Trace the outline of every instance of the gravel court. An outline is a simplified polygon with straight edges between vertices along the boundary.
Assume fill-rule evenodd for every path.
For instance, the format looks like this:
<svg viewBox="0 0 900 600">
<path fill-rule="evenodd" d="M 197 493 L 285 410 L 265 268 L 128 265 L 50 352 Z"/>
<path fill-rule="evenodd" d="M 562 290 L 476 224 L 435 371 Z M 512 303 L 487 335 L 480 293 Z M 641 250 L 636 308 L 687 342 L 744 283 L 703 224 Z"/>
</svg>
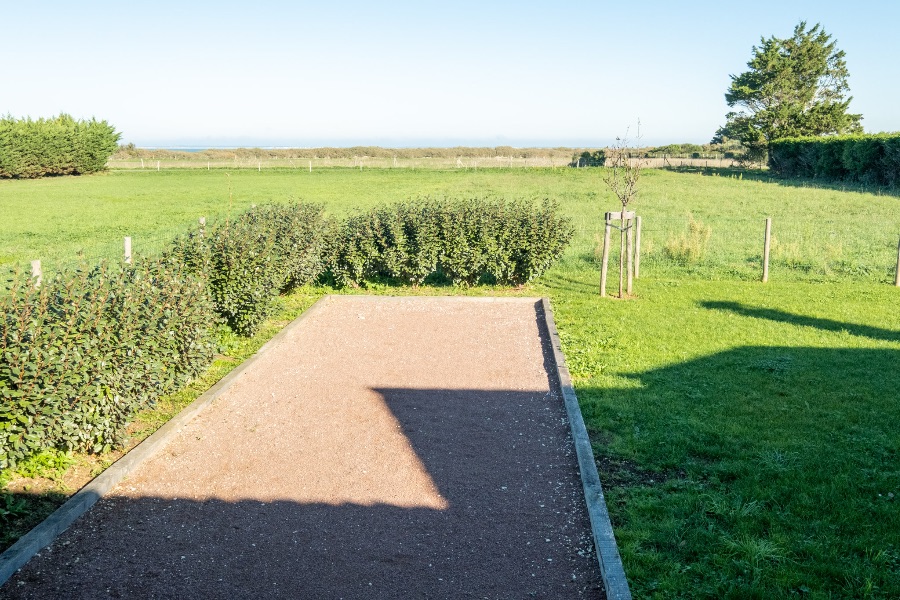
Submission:
<svg viewBox="0 0 900 600">
<path fill-rule="evenodd" d="M 347 296 L 323 298 L 320 310 L 289 330 L 279 343 L 153 456 L 2 587 L 0 596 L 12 598 L 196 597 L 285 598 L 596 598 L 604 596 L 580 479 L 563 403 L 552 390 L 548 342 L 539 325 L 540 300 L 513 298 L 404 298 Z"/>
</svg>

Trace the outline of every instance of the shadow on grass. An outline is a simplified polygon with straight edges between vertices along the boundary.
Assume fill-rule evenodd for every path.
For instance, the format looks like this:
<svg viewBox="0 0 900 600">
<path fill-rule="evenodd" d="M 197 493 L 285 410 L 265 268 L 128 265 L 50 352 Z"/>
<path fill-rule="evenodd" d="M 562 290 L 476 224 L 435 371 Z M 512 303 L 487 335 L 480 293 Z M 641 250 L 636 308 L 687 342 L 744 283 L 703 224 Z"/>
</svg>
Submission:
<svg viewBox="0 0 900 600">
<path fill-rule="evenodd" d="M 880 591 L 871 597 L 900 598 L 900 518 L 900 454 L 899 351 L 887 349 L 845 349 L 773 346 L 737 348 L 710 356 L 632 375 L 640 387 L 622 389 L 579 387 L 578 392 L 589 428 L 605 437 L 596 447 L 601 478 L 607 491 L 613 521 L 635 597 L 650 597 L 655 589 L 693 590 L 696 598 L 787 598 L 810 591 L 826 596 L 865 597 L 867 584 Z M 863 328 L 857 333 L 896 341 L 895 333 Z M 814 326 L 836 327 L 835 323 L 813 321 Z"/>
<path fill-rule="evenodd" d="M 786 187 L 818 189 L 823 189 L 846 192 L 869 193 L 880 195 L 900 197 L 900 188 L 883 187 L 851 182 L 831 182 L 823 180 L 791 178 L 785 178 L 774 175 L 767 169 L 761 169 L 737 167 L 708 167 L 672 166 L 664 168 L 666 170 L 679 173 L 689 173 L 709 175 L 717 175 L 723 177 L 739 177 L 744 180 L 771 183 Z"/>
<path fill-rule="evenodd" d="M 900 331 L 838 321 L 795 314 L 775 309 L 754 307 L 731 301 L 703 301 L 698 304 L 705 309 L 728 311 L 744 316 L 807 327 L 811 327 L 832 332 L 841 332 L 846 331 L 852 335 L 893 342 L 900 342 Z"/>
</svg>

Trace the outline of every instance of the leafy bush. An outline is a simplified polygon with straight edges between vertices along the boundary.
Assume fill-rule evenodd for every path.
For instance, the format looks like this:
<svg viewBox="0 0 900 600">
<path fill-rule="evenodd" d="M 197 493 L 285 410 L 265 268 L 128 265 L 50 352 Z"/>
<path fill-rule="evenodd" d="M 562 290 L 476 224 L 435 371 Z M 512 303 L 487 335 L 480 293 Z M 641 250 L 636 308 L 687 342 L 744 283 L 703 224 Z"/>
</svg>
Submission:
<svg viewBox="0 0 900 600">
<path fill-rule="evenodd" d="M 872 135 L 860 135 L 781 139 L 771 143 L 769 149 L 769 166 L 772 171 L 784 177 L 794 177 L 824 179 L 830 181 L 845 181 L 896 187 L 900 178 L 900 134 L 876 134 Z"/>
<path fill-rule="evenodd" d="M 96 172 L 104 169 L 108 159 L 117 149 L 120 136 L 106 121 L 76 121 L 70 115 L 63 114 L 54 118 L 33 120 L 29 119 L 17 120 L 10 117 L 0 118 L 0 178 L 34 178 L 53 175 L 83 174 Z"/>
<path fill-rule="evenodd" d="M 295 203 L 286 205 L 267 205 L 253 208 L 235 217 L 224 221 L 203 232 L 196 230 L 176 241 L 173 256 L 192 272 L 201 274 L 208 279 L 210 292 L 217 313 L 222 316 L 233 330 L 242 335 L 252 335 L 272 312 L 273 301 L 283 290 L 315 280 L 324 268 L 323 257 L 326 240 L 326 226 L 321 206 Z"/>
<path fill-rule="evenodd" d="M 334 230 L 330 243 L 329 270 L 337 284 L 358 286 L 367 281 L 387 279 L 417 286 L 433 275 L 441 276 L 457 284 L 473 285 L 483 281 L 505 285 L 521 285 L 540 275 L 561 255 L 573 232 L 569 220 L 557 214 L 558 206 L 548 200 L 536 207 L 528 203 L 493 200 L 424 200 L 379 207 L 350 217 Z"/>
<path fill-rule="evenodd" d="M 214 315 L 204 280 L 189 275 L 177 264 L 161 258 L 114 270 L 108 264 L 55 276 L 36 289 L 30 277 L 15 274 L 0 301 L 0 461 L 0 468 L 11 466 L 34 453 L 47 448 L 100 452 L 121 444 L 126 426 L 139 408 L 153 404 L 160 395 L 173 391 L 208 366 L 214 353 Z"/>
<path fill-rule="evenodd" d="M 601 149 L 593 152 L 587 151 L 583 151 L 580 155 L 576 154 L 573 158 L 569 166 L 574 167 L 600 167 L 605 165 L 606 161 L 606 154 L 605 150 Z"/>
<path fill-rule="evenodd" d="M 705 256 L 712 231 L 711 226 L 706 225 L 689 214 L 688 231 L 677 236 L 671 236 L 667 241 L 663 250 L 667 258 L 681 265 L 686 265 L 700 261 Z"/>
</svg>

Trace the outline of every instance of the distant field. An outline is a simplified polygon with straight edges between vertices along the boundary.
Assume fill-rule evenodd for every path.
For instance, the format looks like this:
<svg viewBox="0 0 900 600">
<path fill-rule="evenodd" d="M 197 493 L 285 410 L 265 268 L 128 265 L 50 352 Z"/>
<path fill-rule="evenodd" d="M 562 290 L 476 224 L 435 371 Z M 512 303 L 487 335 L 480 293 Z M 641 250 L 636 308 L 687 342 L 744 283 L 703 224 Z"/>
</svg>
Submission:
<svg viewBox="0 0 900 600">
<path fill-rule="evenodd" d="M 135 252 L 153 252 L 202 216 L 210 219 L 265 201 L 305 200 L 324 203 L 331 214 L 344 214 L 356 208 L 428 195 L 556 198 L 575 222 L 578 234 L 565 259 L 593 269 L 595 248 L 602 230 L 602 214 L 618 206 L 602 182 L 603 169 L 478 169 L 480 170 L 334 169 L 270 169 L 259 172 L 245 169 L 113 171 L 92 177 L 0 181 L 0 265 L 26 269 L 30 260 L 41 259 L 49 270 L 76 262 L 79 250 L 88 259 L 120 257 L 123 236 L 132 236 Z M 715 176 L 647 170 L 635 209 L 644 217 L 642 268 L 646 274 L 753 280 L 759 276 L 762 250 L 763 218 L 773 216 L 772 279 L 816 281 L 847 278 L 885 282 L 892 278 L 900 229 L 900 198 Z M 702 257 L 687 262 L 665 250 L 688 232 L 688 214 L 712 229 Z"/>
<path fill-rule="evenodd" d="M 362 169 L 370 168 L 385 169 L 503 169 L 556 168 L 565 166 L 573 160 L 570 154 L 562 155 L 523 157 L 519 156 L 465 157 L 437 157 L 399 158 L 395 157 L 307 158 L 261 157 L 238 155 L 226 158 L 219 156 L 211 158 L 183 153 L 167 153 L 163 158 L 136 158 L 115 156 L 108 161 L 108 166 L 113 169 L 145 170 L 184 169 L 248 169 L 260 171 L 272 169 L 311 170 L 334 167 Z M 694 158 L 684 156 L 642 159 L 647 168 L 681 167 L 725 168 L 736 166 L 736 160 L 720 158 Z"/>
<path fill-rule="evenodd" d="M 0 258 L 6 267 L 27 268 L 27 260 L 40 257 L 52 267 L 71 263 L 78 248 L 88 260 L 120 254 L 121 236 L 132 235 L 136 254 L 154 251 L 201 216 L 216 218 L 254 203 L 299 199 L 320 202 L 335 216 L 379 203 L 430 195 L 555 198 L 576 225 L 576 236 L 562 260 L 539 281 L 521 290 L 374 286 L 344 293 L 434 294 L 461 293 L 549 295 L 593 445 L 629 581 L 636 598 L 882 598 L 900 598 L 900 406 L 900 290 L 892 285 L 900 230 L 900 197 L 811 187 L 801 182 L 768 182 L 760 172 L 738 178 L 654 170 L 646 172 L 635 208 L 644 218 L 642 271 L 632 300 L 599 299 L 596 253 L 604 212 L 618 208 L 602 181 L 603 169 L 320 169 L 116 171 L 93 177 L 0 182 Z M 312 286 L 281 300 L 282 311 L 257 340 L 223 339 L 223 354 L 245 358 L 279 327 L 328 290 Z M 774 217 L 771 282 L 759 283 L 764 217 Z M 211 373 L 179 401 L 187 402 L 221 374 Z M 690 237 L 688 212 L 695 218 L 694 239 Z M 705 251 L 696 256 L 684 250 L 693 245 Z"/>
</svg>

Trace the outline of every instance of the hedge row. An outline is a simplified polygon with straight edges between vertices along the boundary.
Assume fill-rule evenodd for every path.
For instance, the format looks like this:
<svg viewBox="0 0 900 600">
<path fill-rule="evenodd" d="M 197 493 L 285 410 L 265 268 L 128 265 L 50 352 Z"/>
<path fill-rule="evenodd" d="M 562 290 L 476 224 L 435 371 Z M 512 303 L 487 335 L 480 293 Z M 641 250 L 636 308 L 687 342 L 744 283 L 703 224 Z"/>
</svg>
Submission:
<svg viewBox="0 0 900 600">
<path fill-rule="evenodd" d="M 103 264 L 93 269 L 64 273 L 44 282 L 37 290 L 29 276 L 15 275 L 0 302 L 0 468 L 9 467 L 32 453 L 48 447 L 95 452 L 104 451 L 121 443 L 125 426 L 139 409 L 155 402 L 163 394 L 172 392 L 210 364 L 215 348 L 214 329 L 215 319 L 204 282 L 186 273 L 179 265 L 163 260 L 156 260 L 115 269 Z"/>
<path fill-rule="evenodd" d="M 769 147 L 769 168 L 780 176 L 823 179 L 830 181 L 844 181 L 893 187 L 900 185 L 900 133 L 886 134 L 783 139 L 772 142 Z"/>
<path fill-rule="evenodd" d="M 518 286 L 542 274 L 561 254 L 572 235 L 572 227 L 549 200 L 536 206 L 527 203 L 481 200 L 426 200 L 379 207 L 338 222 L 326 222 L 321 206 L 305 204 L 265 205 L 222 221 L 204 230 L 196 229 L 175 240 L 163 257 L 114 268 L 107 265 L 59 274 L 35 288 L 33 279 L 23 274 L 14 275 L 0 303 L 0 468 L 10 467 L 31 454 L 49 447 L 98 453 L 121 444 L 127 426 L 137 411 L 184 384 L 210 364 L 216 348 L 216 324 L 224 319 L 239 334 L 252 335 L 272 310 L 274 297 L 289 288 L 324 278 L 344 286 L 386 280 L 416 285 L 434 276 L 460 284 L 493 283 Z"/>
<path fill-rule="evenodd" d="M 431 200 L 425 199 L 376 208 L 349 218 L 333 230 L 331 247 L 326 267 L 336 284 L 358 286 L 368 281 L 390 280 L 403 284 L 419 285 L 431 276 L 465 286 L 488 282 L 503 285 L 521 285 L 538 277 L 561 256 L 573 233 L 569 220 L 559 215 L 557 205 L 547 200 L 537 206 L 524 202 L 493 200 Z"/>
<path fill-rule="evenodd" d="M 8 116 L 0 119 L 0 178 L 33 178 L 55 175 L 86 174 L 103 170 L 108 159 L 117 149 L 120 136 L 106 121 L 77 121 L 68 115 L 62 114 L 58 117 L 36 120 L 26 119 L 18 120 Z"/>
<path fill-rule="evenodd" d="M 194 230 L 175 242 L 172 254 L 193 273 L 203 276 L 207 281 L 216 312 L 240 335 L 253 335 L 272 311 L 274 298 L 287 289 L 316 280 L 324 268 L 327 227 L 321 205 L 296 204 L 258 206 L 214 226 L 207 231 Z"/>
</svg>

